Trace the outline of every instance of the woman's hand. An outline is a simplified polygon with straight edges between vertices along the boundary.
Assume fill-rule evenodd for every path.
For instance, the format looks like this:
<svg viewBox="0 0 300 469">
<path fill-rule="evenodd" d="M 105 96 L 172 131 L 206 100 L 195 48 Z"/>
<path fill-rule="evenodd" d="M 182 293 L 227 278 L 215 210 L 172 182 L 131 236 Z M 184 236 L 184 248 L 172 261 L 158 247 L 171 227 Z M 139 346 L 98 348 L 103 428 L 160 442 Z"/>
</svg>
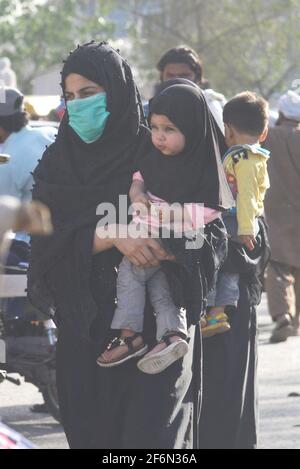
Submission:
<svg viewBox="0 0 300 469">
<path fill-rule="evenodd" d="M 157 266 L 161 260 L 175 261 L 175 256 L 166 252 L 159 242 L 155 239 L 147 237 L 132 238 L 128 232 L 128 225 L 111 225 L 104 227 L 97 227 L 94 238 L 94 254 L 115 247 L 135 265 L 144 267 L 151 266 Z"/>
<path fill-rule="evenodd" d="M 157 240 L 150 238 L 139 238 L 135 239 L 129 237 L 125 238 L 116 238 L 114 242 L 115 247 L 124 255 L 128 258 L 130 262 L 137 266 L 142 267 L 156 266 L 160 264 L 158 263 L 163 260 L 175 261 L 175 256 L 168 254 Z"/>
</svg>

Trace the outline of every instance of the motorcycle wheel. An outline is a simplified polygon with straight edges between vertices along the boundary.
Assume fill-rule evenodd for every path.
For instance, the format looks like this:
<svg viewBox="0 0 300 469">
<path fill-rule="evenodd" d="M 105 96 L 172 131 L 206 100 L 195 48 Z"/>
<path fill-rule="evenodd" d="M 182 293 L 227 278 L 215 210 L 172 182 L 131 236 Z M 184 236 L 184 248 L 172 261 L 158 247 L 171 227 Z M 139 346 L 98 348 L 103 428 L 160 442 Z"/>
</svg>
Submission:
<svg viewBox="0 0 300 469">
<path fill-rule="evenodd" d="M 58 397 L 56 385 L 55 383 L 48 383 L 46 387 L 43 389 L 42 394 L 48 411 L 53 417 L 56 420 L 60 423 L 61 422 L 59 408 L 58 401 Z"/>
</svg>

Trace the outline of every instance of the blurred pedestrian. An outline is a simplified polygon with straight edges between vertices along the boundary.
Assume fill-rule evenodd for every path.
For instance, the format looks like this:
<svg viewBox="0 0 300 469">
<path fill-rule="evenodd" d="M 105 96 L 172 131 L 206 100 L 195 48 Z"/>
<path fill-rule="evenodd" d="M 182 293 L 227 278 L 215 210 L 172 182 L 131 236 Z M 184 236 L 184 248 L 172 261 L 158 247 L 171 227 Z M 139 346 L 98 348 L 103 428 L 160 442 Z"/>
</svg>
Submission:
<svg viewBox="0 0 300 469">
<path fill-rule="evenodd" d="M 10 230 L 23 230 L 33 234 L 49 234 L 52 232 L 52 228 L 49 210 L 42 204 L 37 202 L 26 202 L 22 203 L 14 197 L 8 196 L 0 196 L 0 251 L 2 255 L 6 249 L 4 249 L 5 239 L 6 233 Z"/>
<path fill-rule="evenodd" d="M 218 125 L 224 134 L 224 128 L 222 116 L 222 111 L 226 101 L 225 97 L 221 94 L 216 92 L 212 89 L 207 87 L 207 81 L 203 76 L 203 65 L 201 60 L 196 51 L 189 47 L 181 45 L 173 48 L 164 53 L 157 64 L 157 68 L 160 74 L 160 81 L 165 82 L 172 79 L 181 78 L 187 79 L 197 84 L 202 90 L 208 105 Z"/>
<path fill-rule="evenodd" d="M 285 341 L 289 336 L 300 335 L 299 323 L 300 307 L 300 181 L 300 96 L 291 90 L 279 98 L 279 118 L 276 126 L 270 129 L 268 137 L 265 143 L 265 147 L 272 152 L 268 167 L 271 186 L 265 200 L 265 210 L 269 231 L 269 236 L 271 248 L 271 261 L 267 271 L 266 287 L 270 314 L 275 324 L 270 340 L 273 343 Z"/>
<path fill-rule="evenodd" d="M 33 181 L 31 173 L 34 170 L 46 147 L 54 141 L 57 129 L 53 127 L 46 127 L 32 128 L 28 123 L 28 118 L 23 106 L 23 95 L 19 90 L 8 87 L 1 88 L 5 99 L 0 102 L 0 152 L 9 155 L 10 159 L 9 164 L 0 166 L 0 195 L 10 195 L 22 201 L 30 200 Z M 19 233 L 17 239 L 28 242 L 29 238 L 27 234 Z"/>
<path fill-rule="evenodd" d="M 9 58 L 7 57 L 4 57 L 0 58 L 0 86 L 3 85 L 14 88 L 18 87 L 17 86 L 17 82 L 16 75 L 12 68 L 11 67 L 11 62 Z"/>
</svg>

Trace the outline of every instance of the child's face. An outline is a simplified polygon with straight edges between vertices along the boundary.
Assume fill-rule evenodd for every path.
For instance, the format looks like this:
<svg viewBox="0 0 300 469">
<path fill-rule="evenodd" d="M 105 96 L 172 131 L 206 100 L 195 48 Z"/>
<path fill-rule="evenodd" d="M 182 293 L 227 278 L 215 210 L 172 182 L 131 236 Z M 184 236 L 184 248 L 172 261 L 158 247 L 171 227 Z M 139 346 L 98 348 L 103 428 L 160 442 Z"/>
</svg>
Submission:
<svg viewBox="0 0 300 469">
<path fill-rule="evenodd" d="M 167 156 L 174 156 L 180 153 L 184 149 L 185 145 L 185 137 L 181 131 L 164 115 L 152 114 L 150 123 L 152 132 L 152 142 L 155 147 L 162 153 Z"/>
</svg>

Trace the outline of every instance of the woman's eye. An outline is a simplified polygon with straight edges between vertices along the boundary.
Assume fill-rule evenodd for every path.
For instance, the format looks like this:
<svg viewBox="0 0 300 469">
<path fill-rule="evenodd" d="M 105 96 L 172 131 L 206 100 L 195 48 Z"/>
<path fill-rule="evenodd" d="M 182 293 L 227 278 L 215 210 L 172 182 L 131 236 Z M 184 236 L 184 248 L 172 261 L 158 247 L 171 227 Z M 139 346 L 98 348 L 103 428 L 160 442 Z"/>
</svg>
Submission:
<svg viewBox="0 0 300 469">
<path fill-rule="evenodd" d="M 167 127 L 166 130 L 168 132 L 172 132 L 176 130 L 170 127 Z"/>
</svg>

